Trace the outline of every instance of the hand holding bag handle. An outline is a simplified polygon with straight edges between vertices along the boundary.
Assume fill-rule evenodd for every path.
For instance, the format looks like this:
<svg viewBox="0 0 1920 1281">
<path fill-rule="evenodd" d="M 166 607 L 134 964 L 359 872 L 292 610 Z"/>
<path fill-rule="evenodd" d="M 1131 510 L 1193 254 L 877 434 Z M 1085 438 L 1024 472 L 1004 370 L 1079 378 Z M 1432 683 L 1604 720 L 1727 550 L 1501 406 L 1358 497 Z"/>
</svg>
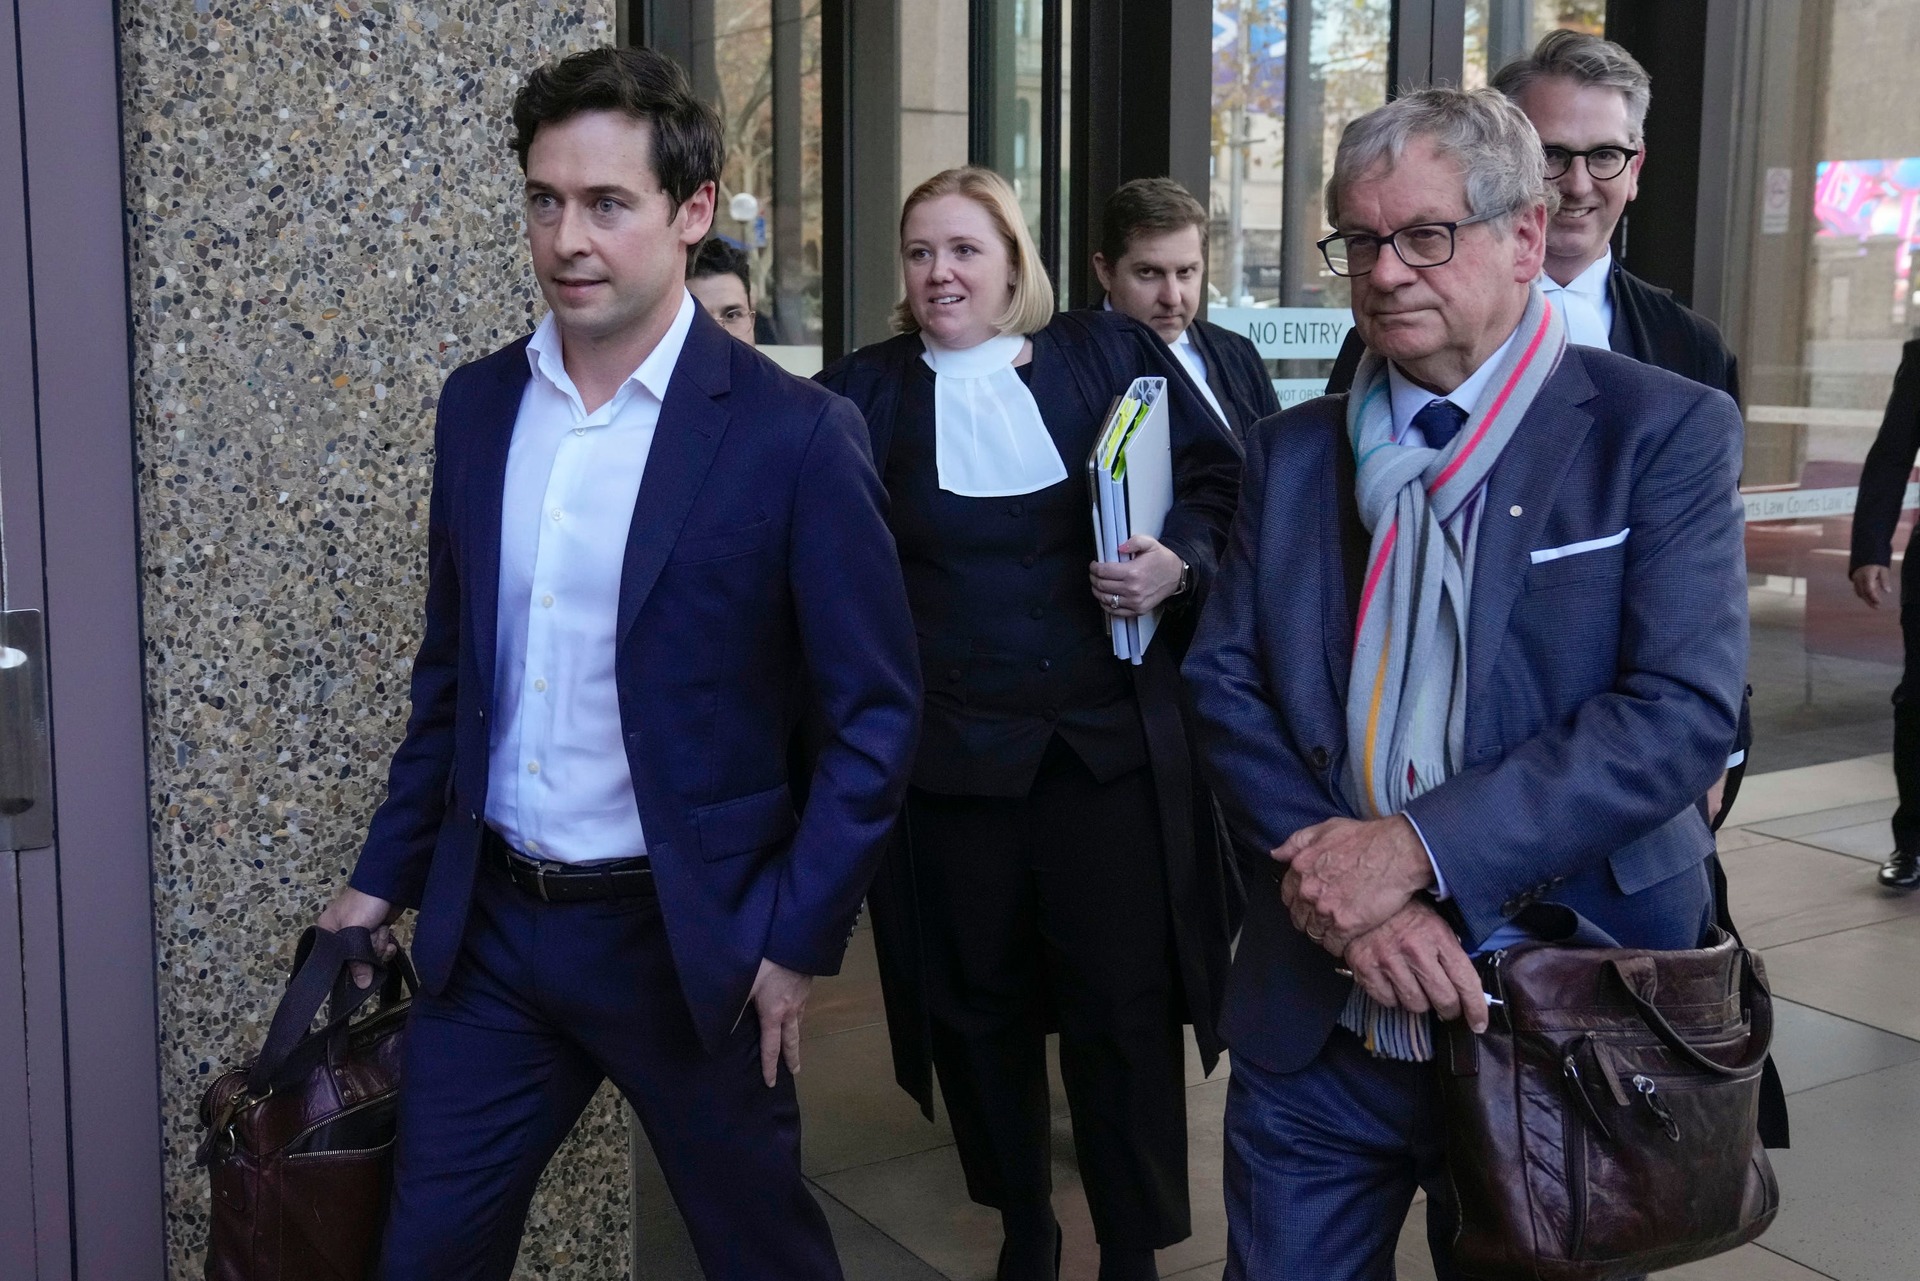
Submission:
<svg viewBox="0 0 1920 1281">
<path fill-rule="evenodd" d="M 311 926 L 302 934 L 296 949 L 293 976 L 271 1022 L 266 1040 L 248 1075 L 248 1093 L 257 1098 L 265 1095 L 272 1087 L 324 1004 L 329 1005 L 328 1033 L 342 1028 L 378 992 L 389 1002 L 399 993 L 381 990 L 399 979 L 411 992 L 417 985 L 410 962 L 402 951 L 385 984 L 376 981 L 363 990 L 354 985 L 346 969 L 350 962 L 364 962 L 385 973 L 387 966 L 376 954 L 370 931 L 364 927 L 347 927 L 335 933 Z"/>
<path fill-rule="evenodd" d="M 1724 1077 L 1743 1077 L 1757 1071 L 1769 1052 L 1773 1030 L 1773 1012 L 1770 994 L 1758 974 L 1752 951 L 1741 948 L 1739 956 L 1742 967 L 1742 1001 L 1750 1016 L 1750 1032 L 1746 1055 L 1736 1064 L 1726 1066 L 1700 1053 L 1685 1041 L 1651 999 L 1657 982 L 1651 958 L 1644 956 L 1610 958 L 1608 964 L 1644 1023 L 1671 1050 L 1694 1068 Z"/>
</svg>

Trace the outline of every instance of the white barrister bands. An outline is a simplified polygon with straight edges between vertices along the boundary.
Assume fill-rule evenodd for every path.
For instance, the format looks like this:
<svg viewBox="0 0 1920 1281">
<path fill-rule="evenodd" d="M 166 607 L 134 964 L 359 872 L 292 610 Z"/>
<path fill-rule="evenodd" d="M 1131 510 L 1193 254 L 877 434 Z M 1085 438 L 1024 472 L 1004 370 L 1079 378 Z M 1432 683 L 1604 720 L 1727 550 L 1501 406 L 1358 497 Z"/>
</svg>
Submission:
<svg viewBox="0 0 1920 1281">
<path fill-rule="evenodd" d="M 923 358 L 935 373 L 936 465 L 940 489 L 966 497 L 1001 497 L 1032 493 L 1063 481 L 1069 475 L 1030 391 L 1013 366 L 1026 341 L 1023 335 L 1002 335 L 966 349 L 945 348 L 923 333 Z"/>
</svg>

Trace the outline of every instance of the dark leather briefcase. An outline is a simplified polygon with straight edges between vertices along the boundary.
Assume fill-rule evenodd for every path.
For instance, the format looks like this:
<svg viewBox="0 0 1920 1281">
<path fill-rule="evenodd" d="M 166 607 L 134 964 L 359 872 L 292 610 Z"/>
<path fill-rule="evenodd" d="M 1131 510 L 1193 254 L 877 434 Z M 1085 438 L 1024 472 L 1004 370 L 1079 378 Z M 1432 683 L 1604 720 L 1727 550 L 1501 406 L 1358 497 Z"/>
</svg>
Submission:
<svg viewBox="0 0 1920 1281">
<path fill-rule="evenodd" d="M 205 1274 L 208 1281 L 362 1281 L 375 1263 L 387 1209 L 402 1043 L 416 977 L 404 950 L 383 967 L 376 961 L 369 931 L 353 927 L 333 933 L 309 927 L 298 944 L 293 975 L 258 1057 L 217 1079 L 203 1096 L 200 1112 L 207 1131 L 197 1154 L 212 1176 L 212 1206 Z M 346 966 L 354 960 L 376 965 L 376 981 L 364 991 L 353 985 Z M 325 1003 L 326 1025 L 308 1031 Z"/>
<path fill-rule="evenodd" d="M 1714 946 L 1679 952 L 1522 944 L 1478 962 L 1489 993 L 1501 999 L 1486 1034 L 1476 1037 L 1458 1022 L 1447 1025 L 1437 1055 L 1450 1182 L 1461 1220 L 1451 1256 L 1462 1273 L 1489 1281 L 1611 1281 L 1680 1266 L 1751 1242 L 1770 1225 L 1780 1205 L 1777 1183 L 1756 1130 L 1762 1066 L 1772 1036 L 1772 1005 L 1759 958 L 1723 934 Z"/>
</svg>

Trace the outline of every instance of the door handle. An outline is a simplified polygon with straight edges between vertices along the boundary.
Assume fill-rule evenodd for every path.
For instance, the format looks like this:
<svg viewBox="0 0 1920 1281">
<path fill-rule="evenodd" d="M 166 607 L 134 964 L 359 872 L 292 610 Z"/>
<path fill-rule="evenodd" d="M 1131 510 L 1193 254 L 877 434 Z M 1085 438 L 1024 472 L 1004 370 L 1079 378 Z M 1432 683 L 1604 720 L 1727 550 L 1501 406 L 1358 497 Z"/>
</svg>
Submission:
<svg viewBox="0 0 1920 1281">
<path fill-rule="evenodd" d="M 0 611 L 0 851 L 15 852 L 43 848 L 53 844 L 53 807 L 44 630 L 39 610 Z"/>
</svg>

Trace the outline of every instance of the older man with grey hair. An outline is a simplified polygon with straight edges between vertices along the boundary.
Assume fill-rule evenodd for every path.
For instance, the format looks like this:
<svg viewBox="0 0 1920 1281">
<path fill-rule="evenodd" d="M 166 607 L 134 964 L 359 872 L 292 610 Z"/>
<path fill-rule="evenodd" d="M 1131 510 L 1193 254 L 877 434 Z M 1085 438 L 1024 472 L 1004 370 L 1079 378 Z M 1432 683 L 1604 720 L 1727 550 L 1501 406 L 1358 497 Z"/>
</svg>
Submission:
<svg viewBox="0 0 1920 1281">
<path fill-rule="evenodd" d="M 1230 976 L 1222 1029 L 1235 1057 L 1227 1113 L 1228 1278 L 1390 1278 L 1397 1234 L 1417 1186 L 1429 1190 L 1428 1229 L 1438 1275 L 1449 1279 L 1452 1214 L 1429 1066 L 1436 1018 L 1486 1029 L 1487 1009 L 1475 955 L 1576 927 L 1584 939 L 1660 949 L 1696 946 L 1711 924 L 1710 833 L 1694 801 L 1718 775 L 1737 715 L 1746 659 L 1746 595 L 1738 501 L 1739 415 L 1725 394 L 1607 351 L 1575 346 L 1538 286 L 1553 201 L 1537 135 L 1517 108 L 1496 92 L 1431 89 L 1409 94 L 1347 126 L 1328 190 L 1327 266 L 1351 280 L 1354 317 L 1368 348 L 1351 393 L 1324 397 L 1265 421 L 1248 437 L 1241 514 L 1185 669 L 1202 725 L 1203 757 L 1241 848 L 1254 850 L 1246 922 Z"/>
</svg>

